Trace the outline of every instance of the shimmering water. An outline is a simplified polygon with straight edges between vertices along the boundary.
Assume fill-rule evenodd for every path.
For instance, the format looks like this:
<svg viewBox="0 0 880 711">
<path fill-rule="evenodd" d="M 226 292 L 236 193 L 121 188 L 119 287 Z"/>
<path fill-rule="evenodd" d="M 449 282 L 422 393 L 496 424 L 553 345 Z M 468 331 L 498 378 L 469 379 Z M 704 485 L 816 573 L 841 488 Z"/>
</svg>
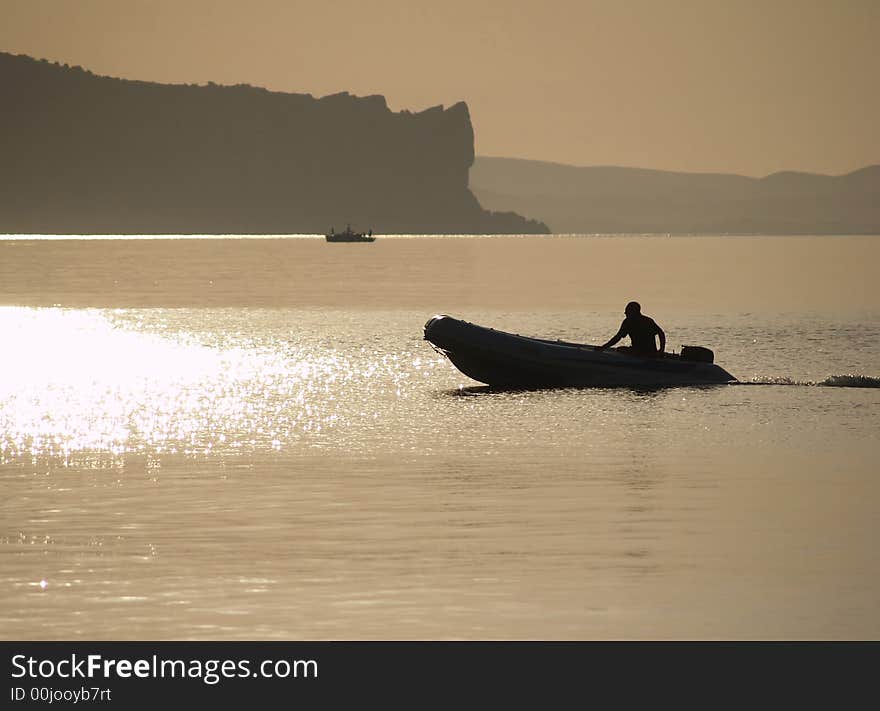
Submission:
<svg viewBox="0 0 880 711">
<path fill-rule="evenodd" d="M 880 238 L 531 237 L 381 238 L 371 245 L 329 245 L 318 239 L 0 240 L 0 483 L 0 635 L 7 639 L 298 638 L 877 638 L 880 633 L 878 532 L 880 426 Z M 670 345 L 706 344 L 743 385 L 644 392 L 624 389 L 492 392 L 460 374 L 422 340 L 422 324 L 437 311 L 529 335 L 598 343 L 615 333 L 625 301 L 635 298 L 665 327 Z"/>
</svg>

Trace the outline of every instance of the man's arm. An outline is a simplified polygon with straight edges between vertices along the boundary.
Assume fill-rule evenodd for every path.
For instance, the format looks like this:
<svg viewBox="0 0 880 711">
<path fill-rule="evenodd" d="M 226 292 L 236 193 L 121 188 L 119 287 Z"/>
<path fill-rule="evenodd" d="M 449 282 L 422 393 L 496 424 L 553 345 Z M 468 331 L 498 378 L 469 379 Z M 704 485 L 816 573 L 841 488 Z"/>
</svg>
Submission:
<svg viewBox="0 0 880 711">
<path fill-rule="evenodd" d="M 622 324 L 618 332 L 608 341 L 604 344 L 597 347 L 597 350 L 603 350 L 610 347 L 614 345 L 627 335 L 626 329 L 624 324 Z"/>
<path fill-rule="evenodd" d="M 659 352 L 661 353 L 665 352 L 666 337 L 664 331 L 657 325 L 657 334 L 659 337 L 660 346 L 659 347 Z"/>
</svg>

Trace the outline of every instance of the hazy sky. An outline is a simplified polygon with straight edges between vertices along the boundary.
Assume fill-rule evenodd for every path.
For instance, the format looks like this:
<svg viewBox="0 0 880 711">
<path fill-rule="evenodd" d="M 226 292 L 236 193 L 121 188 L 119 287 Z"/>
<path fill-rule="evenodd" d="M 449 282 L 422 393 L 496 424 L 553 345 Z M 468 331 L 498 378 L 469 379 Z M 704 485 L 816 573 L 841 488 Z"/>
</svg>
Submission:
<svg viewBox="0 0 880 711">
<path fill-rule="evenodd" d="M 278 90 L 322 95 L 347 90 L 358 95 L 383 93 L 392 108 L 415 110 L 465 99 L 471 110 L 478 154 L 539 159 L 582 165 L 625 165 L 675 170 L 718 171 L 760 175 L 784 169 L 842 173 L 880 160 L 880 0 L 435 0 L 0 0 L 0 50 L 80 65 L 100 74 L 164 82 L 248 83 Z"/>
</svg>

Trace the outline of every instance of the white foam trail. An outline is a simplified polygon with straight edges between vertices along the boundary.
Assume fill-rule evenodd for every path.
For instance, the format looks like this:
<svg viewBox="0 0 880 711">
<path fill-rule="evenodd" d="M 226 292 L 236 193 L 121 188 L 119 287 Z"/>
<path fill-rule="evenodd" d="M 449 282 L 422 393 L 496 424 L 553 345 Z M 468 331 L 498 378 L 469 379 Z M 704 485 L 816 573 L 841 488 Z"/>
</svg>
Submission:
<svg viewBox="0 0 880 711">
<path fill-rule="evenodd" d="M 852 374 L 847 374 L 843 375 L 833 375 L 818 383 L 816 385 L 828 387 L 844 387 L 867 388 L 876 388 L 880 387 L 880 378 L 862 375 Z"/>
<path fill-rule="evenodd" d="M 856 374 L 846 374 L 842 375 L 832 375 L 820 381 L 799 381 L 786 377 L 768 377 L 756 378 L 746 381 L 741 380 L 739 384 L 750 385 L 804 386 L 815 387 L 837 387 L 860 388 L 880 388 L 880 378 Z"/>
</svg>

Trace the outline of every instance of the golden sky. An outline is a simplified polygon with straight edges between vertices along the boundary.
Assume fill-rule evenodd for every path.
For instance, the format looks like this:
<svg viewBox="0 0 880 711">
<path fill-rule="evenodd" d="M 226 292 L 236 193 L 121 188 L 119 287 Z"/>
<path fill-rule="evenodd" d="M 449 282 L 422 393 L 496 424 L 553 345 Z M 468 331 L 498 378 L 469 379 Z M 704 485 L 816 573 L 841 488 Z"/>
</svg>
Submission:
<svg viewBox="0 0 880 711">
<path fill-rule="evenodd" d="M 783 169 L 840 174 L 880 160 L 880 0 L 436 0 L 0 0 L 0 50 L 79 65 L 101 74 L 163 82 L 248 83 L 276 90 L 324 95 L 345 90 L 359 95 L 383 93 L 392 108 L 413 110 L 465 100 L 471 109 L 478 155 L 520 157 L 583 165 L 610 165 L 762 175 Z"/>
</svg>

